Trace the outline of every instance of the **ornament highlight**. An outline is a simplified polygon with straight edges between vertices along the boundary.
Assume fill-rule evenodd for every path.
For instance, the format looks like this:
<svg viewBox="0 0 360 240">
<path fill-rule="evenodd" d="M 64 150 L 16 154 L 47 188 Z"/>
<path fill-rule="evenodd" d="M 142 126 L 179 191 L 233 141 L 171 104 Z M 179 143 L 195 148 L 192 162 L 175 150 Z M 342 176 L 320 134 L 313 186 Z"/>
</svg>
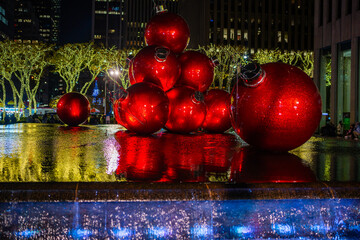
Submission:
<svg viewBox="0 0 360 240">
<path fill-rule="evenodd" d="M 150 82 L 155 84 L 162 88 L 165 92 L 173 87 L 180 76 L 181 73 L 180 64 L 175 54 L 167 48 L 156 46 L 148 46 L 139 51 L 137 55 L 132 59 L 130 63 L 129 76 L 130 82 L 132 85 L 136 83 L 143 82 Z"/>
<path fill-rule="evenodd" d="M 164 91 L 157 86 L 151 83 L 141 82 L 143 83 L 136 83 L 128 88 L 115 103 L 114 107 L 114 111 L 118 111 L 115 115 L 117 122 L 130 131 L 143 134 L 150 134 L 159 130 L 164 126 L 168 119 L 169 107 L 169 101 Z"/>
<path fill-rule="evenodd" d="M 190 30 L 185 20 L 180 16 L 176 14 L 167 12 L 168 11 L 163 9 L 150 19 L 146 26 L 144 36 L 145 38 L 145 43 L 150 46 L 153 45 L 163 46 L 169 48 L 173 53 L 179 54 L 184 51 L 188 44 L 190 39 Z"/>
<path fill-rule="evenodd" d="M 90 104 L 87 98 L 83 95 L 79 93 L 75 92 L 71 92 L 63 95 L 59 100 L 57 106 L 57 114 L 60 120 L 64 123 L 70 126 L 76 126 L 86 121 L 88 117 L 90 114 Z"/>
<path fill-rule="evenodd" d="M 216 60 L 213 60 L 206 56 L 206 55 L 196 51 L 187 51 L 182 54 L 179 59 L 181 66 L 181 75 L 179 79 L 176 84 L 178 86 L 182 85 L 190 87 L 198 91 L 203 92 L 207 90 L 213 81 L 214 77 L 214 69 L 217 64 Z"/>
<path fill-rule="evenodd" d="M 206 116 L 204 121 L 202 125 L 203 130 L 214 133 L 221 133 L 227 131 L 231 127 L 230 110 L 230 94 L 223 90 L 213 89 L 205 93 L 204 97 L 204 101 L 206 106 Z"/>
<path fill-rule="evenodd" d="M 241 69 L 240 79 L 234 87 L 232 92 L 231 103 L 231 117 L 232 125 L 238 135 L 245 141 L 251 145 L 267 150 L 274 151 L 287 151 L 295 148 L 306 142 L 312 135 L 316 129 L 320 121 L 321 115 L 321 98 L 318 90 L 313 81 L 302 71 L 299 68 L 282 63 L 269 63 L 260 66 L 252 62 Z"/>
</svg>

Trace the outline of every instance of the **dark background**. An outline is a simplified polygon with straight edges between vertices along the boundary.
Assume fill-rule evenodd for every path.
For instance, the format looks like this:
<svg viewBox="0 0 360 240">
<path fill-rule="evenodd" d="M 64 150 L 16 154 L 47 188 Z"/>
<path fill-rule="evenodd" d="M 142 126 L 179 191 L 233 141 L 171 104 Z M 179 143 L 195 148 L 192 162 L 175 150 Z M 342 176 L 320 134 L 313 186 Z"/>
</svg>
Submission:
<svg viewBox="0 0 360 240">
<path fill-rule="evenodd" d="M 92 0 L 62 0 L 61 11 L 60 34 L 60 44 L 88 42 L 91 38 L 91 22 Z"/>
</svg>

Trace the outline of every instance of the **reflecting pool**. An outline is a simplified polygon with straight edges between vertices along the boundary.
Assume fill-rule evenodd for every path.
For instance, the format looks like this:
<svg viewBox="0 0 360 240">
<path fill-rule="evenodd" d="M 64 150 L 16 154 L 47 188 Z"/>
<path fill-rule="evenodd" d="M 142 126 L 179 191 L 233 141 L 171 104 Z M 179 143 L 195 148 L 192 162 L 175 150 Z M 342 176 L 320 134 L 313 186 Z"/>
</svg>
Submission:
<svg viewBox="0 0 360 240">
<path fill-rule="evenodd" d="M 168 133 L 164 131 L 150 136 L 144 136 L 128 133 L 118 125 L 106 125 L 71 127 L 66 127 L 55 124 L 44 124 L 29 123 L 0 126 L 0 182 L 103 182 L 126 181 L 167 182 L 301 182 L 326 181 L 347 182 L 351 181 L 360 182 L 360 143 L 355 141 L 346 141 L 342 139 L 313 137 L 302 146 L 287 153 L 281 154 L 262 152 L 249 146 L 232 133 L 220 134 L 207 134 L 203 133 L 186 135 Z"/>
</svg>

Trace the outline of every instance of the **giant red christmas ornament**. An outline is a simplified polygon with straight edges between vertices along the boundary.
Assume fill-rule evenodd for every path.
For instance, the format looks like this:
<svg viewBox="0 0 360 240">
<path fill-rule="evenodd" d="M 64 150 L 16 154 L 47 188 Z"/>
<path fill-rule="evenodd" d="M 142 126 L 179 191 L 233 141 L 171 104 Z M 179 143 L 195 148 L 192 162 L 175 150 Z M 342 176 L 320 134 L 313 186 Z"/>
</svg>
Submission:
<svg viewBox="0 0 360 240">
<path fill-rule="evenodd" d="M 297 68 L 283 63 L 269 63 L 260 66 L 256 64 L 249 64 L 242 68 L 238 83 L 234 86 L 231 99 L 231 116 L 232 124 L 238 135 L 249 144 L 263 149 L 275 151 L 287 151 L 295 148 L 301 145 L 310 138 L 318 126 L 321 116 L 321 98 L 318 90 L 314 83 L 304 72 Z"/>
<path fill-rule="evenodd" d="M 180 78 L 176 84 L 177 85 L 184 85 L 193 88 L 198 91 L 203 92 L 207 90 L 211 84 L 213 80 L 214 76 L 214 68 L 217 63 L 211 59 L 206 56 L 206 55 L 196 51 L 187 51 L 178 58 L 181 64 L 181 74 Z"/>
<path fill-rule="evenodd" d="M 90 114 L 90 104 L 87 98 L 83 95 L 79 93 L 75 92 L 71 92 L 63 95 L 59 100 L 57 106 L 57 114 L 61 121 L 66 124 L 70 126 L 76 126 L 86 121 L 88 117 Z"/>
<path fill-rule="evenodd" d="M 176 14 L 167 12 L 168 11 L 161 9 L 147 24 L 145 31 L 145 43 L 148 45 L 155 45 L 164 46 L 168 48 L 175 53 L 178 54 L 184 51 L 188 44 L 190 39 L 190 31 L 188 26 L 185 20 L 180 16 Z"/>
<path fill-rule="evenodd" d="M 169 101 L 165 93 L 160 88 L 153 84 L 144 82 L 142 83 L 138 83 L 130 86 L 122 96 L 116 103 L 116 107 L 115 111 L 119 111 L 115 115 L 117 122 L 129 130 L 137 133 L 150 134 L 160 130 L 165 124 L 167 122 L 169 110 Z"/>
<path fill-rule="evenodd" d="M 206 91 L 205 96 L 204 100 L 206 107 L 206 115 L 204 123 L 203 121 L 202 127 L 205 131 L 217 133 L 221 133 L 227 130 L 231 127 L 230 112 L 230 94 L 225 91 L 217 89 L 213 89 L 207 92 Z"/>
<path fill-rule="evenodd" d="M 155 46 L 148 46 L 139 51 L 135 58 L 131 61 L 130 65 L 129 74 L 130 83 L 133 84 L 141 82 L 151 82 L 161 87 L 165 91 L 166 91 L 173 87 L 180 75 L 181 71 L 179 62 L 175 54 L 170 51 L 167 48 Z"/>
<path fill-rule="evenodd" d="M 258 183 L 282 183 L 305 182 L 316 182 L 316 176 L 310 168 L 309 166 L 303 164 L 302 159 L 292 154 L 286 152 L 284 153 L 272 153 L 260 151 L 246 147 L 247 148 L 242 148 L 234 155 L 231 166 L 230 181 L 235 182 Z"/>
<path fill-rule="evenodd" d="M 203 97 L 202 93 L 196 91 L 188 87 L 180 86 L 181 87 L 176 87 L 167 92 L 167 95 L 169 99 L 169 117 L 167 122 L 165 126 L 169 130 L 173 132 L 184 133 L 188 133 L 192 132 L 197 131 L 202 124 L 205 118 L 206 112 L 206 107 L 203 101 Z"/>
</svg>

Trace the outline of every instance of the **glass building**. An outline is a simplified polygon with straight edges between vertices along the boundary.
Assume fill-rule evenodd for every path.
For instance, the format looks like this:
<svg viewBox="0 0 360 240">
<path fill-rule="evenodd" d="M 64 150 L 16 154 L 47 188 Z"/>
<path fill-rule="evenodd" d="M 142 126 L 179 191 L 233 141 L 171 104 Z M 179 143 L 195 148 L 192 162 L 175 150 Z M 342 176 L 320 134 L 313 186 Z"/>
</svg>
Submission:
<svg viewBox="0 0 360 240">
<path fill-rule="evenodd" d="M 320 124 L 320 128 L 328 122 L 336 124 L 341 120 L 344 124 L 344 128 L 349 130 L 350 124 L 360 121 L 360 96 L 359 85 L 360 81 L 359 72 L 360 67 L 359 63 L 360 23 L 360 0 L 315 0 L 315 16 L 314 20 L 315 26 L 314 54 L 315 58 L 314 67 L 314 79 L 318 86 L 322 97 L 323 106 L 322 107 L 323 116 Z"/>
<path fill-rule="evenodd" d="M 0 0 L 0 41 L 6 39 L 12 39 L 13 37 L 13 3 L 12 1 Z"/>
</svg>

